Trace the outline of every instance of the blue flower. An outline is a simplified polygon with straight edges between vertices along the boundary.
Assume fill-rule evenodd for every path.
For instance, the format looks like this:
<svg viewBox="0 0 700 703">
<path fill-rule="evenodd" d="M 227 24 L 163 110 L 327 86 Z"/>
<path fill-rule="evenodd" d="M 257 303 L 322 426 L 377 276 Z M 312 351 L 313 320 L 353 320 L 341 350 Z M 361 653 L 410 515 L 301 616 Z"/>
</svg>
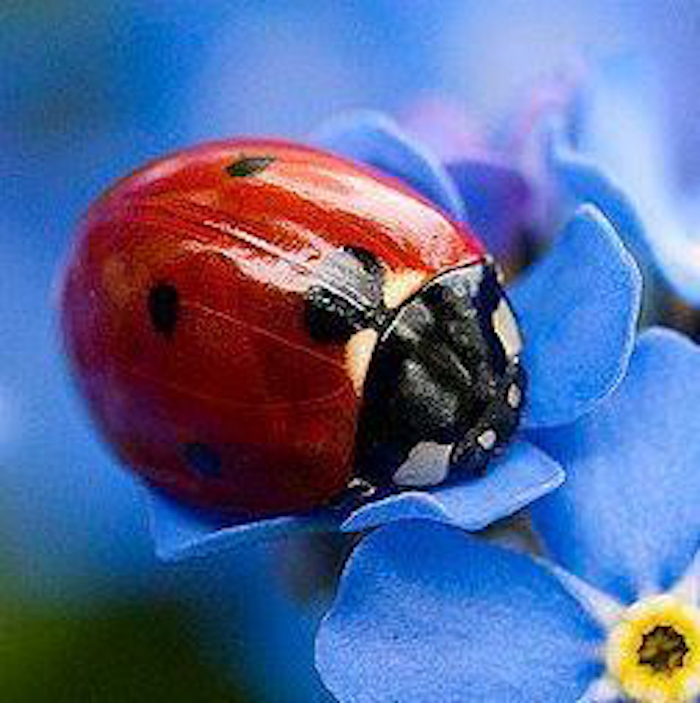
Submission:
<svg viewBox="0 0 700 703">
<path fill-rule="evenodd" d="M 468 530 L 478 530 L 514 512 L 557 487 L 564 479 L 560 466 L 533 443 L 534 432 L 541 428 L 569 424 L 588 412 L 617 385 L 624 374 L 632 348 L 640 295 L 639 273 L 610 224 L 593 207 L 580 208 L 559 237 L 549 254 L 508 290 L 526 340 L 523 361 L 529 376 L 528 399 L 520 432 L 506 453 L 492 462 L 486 478 L 458 483 L 428 491 L 408 491 L 366 504 L 347 516 L 325 509 L 314 514 L 236 523 L 194 511 L 148 491 L 152 530 L 158 553 L 163 559 L 179 559 L 215 551 L 252 540 L 270 539 L 289 532 L 324 529 L 362 530 L 393 521 L 419 517 L 453 524 Z M 406 137 L 389 119 L 371 112 L 335 120 L 317 133 L 315 143 L 369 165 L 402 180 L 460 220 L 466 216 L 459 185 L 430 151 Z"/>
<path fill-rule="evenodd" d="M 447 701 L 505 703 L 596 702 L 630 700 L 683 703 L 700 697 L 700 418 L 700 349 L 677 333 L 653 329 L 640 336 L 625 381 L 592 413 L 569 426 L 540 432 L 540 444 L 566 468 L 568 479 L 564 486 L 533 506 L 533 523 L 552 561 L 540 560 L 475 539 L 457 530 L 421 521 L 377 530 L 360 544 L 346 569 L 335 605 L 321 627 L 317 643 L 317 665 L 325 683 L 341 703 Z"/>
</svg>

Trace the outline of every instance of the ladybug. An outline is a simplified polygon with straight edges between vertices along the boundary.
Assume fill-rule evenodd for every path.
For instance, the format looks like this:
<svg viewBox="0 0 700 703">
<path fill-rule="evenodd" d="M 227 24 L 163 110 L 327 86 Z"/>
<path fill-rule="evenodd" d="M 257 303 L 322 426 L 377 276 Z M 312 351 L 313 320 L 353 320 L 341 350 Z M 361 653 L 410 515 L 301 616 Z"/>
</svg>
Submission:
<svg viewBox="0 0 700 703">
<path fill-rule="evenodd" d="M 516 431 L 527 385 L 520 361 L 521 337 L 495 265 L 473 233 L 399 181 L 327 152 L 283 141 L 235 139 L 201 145 L 154 162 L 113 186 L 87 211 L 69 259 L 61 292 L 62 328 L 71 368 L 101 433 L 123 461 L 150 485 L 188 505 L 251 518 L 308 510 L 340 501 L 347 493 L 436 485 L 459 473 L 478 474 Z"/>
</svg>

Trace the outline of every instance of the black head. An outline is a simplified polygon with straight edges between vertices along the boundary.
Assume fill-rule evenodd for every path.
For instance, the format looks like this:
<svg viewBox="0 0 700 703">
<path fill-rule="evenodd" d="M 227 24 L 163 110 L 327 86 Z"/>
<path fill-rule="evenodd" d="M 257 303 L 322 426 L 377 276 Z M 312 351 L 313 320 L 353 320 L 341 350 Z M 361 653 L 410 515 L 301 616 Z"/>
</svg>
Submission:
<svg viewBox="0 0 700 703">
<path fill-rule="evenodd" d="M 457 472 L 475 474 L 484 470 L 490 458 L 510 440 L 518 425 L 525 396 L 526 380 L 519 358 L 522 342 L 517 323 L 492 260 L 448 271 L 431 280 L 396 310 L 380 336 L 366 379 L 358 436 L 358 470 L 363 477 L 376 485 L 423 486 L 441 483 Z"/>
<path fill-rule="evenodd" d="M 430 280 L 398 307 L 388 310 L 382 299 L 384 270 L 367 252 L 346 249 L 323 270 L 323 279 L 309 291 L 308 322 L 315 337 L 343 341 L 368 328 L 377 331 L 378 338 L 364 381 L 356 450 L 356 475 L 378 487 L 436 485 L 456 474 L 483 472 L 490 459 L 510 440 L 518 425 L 526 391 L 526 377 L 519 360 L 522 342 L 517 322 L 499 279 L 497 268 L 490 258 L 442 273 Z"/>
</svg>

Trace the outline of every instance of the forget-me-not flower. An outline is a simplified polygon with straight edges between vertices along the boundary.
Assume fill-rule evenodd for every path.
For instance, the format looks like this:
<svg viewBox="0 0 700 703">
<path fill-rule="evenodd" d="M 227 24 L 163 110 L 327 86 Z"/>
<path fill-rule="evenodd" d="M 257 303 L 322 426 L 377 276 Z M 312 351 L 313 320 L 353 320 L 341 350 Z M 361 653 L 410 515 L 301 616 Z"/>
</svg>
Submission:
<svg viewBox="0 0 700 703">
<path fill-rule="evenodd" d="M 667 330 L 651 330 L 640 336 L 625 381 L 595 411 L 570 426 L 541 433 L 541 443 L 565 468 L 568 478 L 564 486 L 532 507 L 533 522 L 551 562 L 494 546 L 453 529 L 422 522 L 379 529 L 362 542 L 348 565 L 335 605 L 322 626 L 317 644 L 317 664 L 326 684 L 341 703 L 422 701 L 520 703 L 641 701 L 645 703 L 687 703 L 700 697 L 700 420 L 700 350 L 686 338 Z"/>
</svg>

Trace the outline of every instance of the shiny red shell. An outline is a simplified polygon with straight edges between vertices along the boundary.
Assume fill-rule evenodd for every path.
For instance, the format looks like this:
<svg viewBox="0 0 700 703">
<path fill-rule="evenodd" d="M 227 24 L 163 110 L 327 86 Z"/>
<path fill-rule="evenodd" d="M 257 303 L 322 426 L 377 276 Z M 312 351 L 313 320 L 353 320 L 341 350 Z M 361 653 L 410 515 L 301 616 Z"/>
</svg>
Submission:
<svg viewBox="0 0 700 703">
<path fill-rule="evenodd" d="M 347 345 L 314 341 L 305 324 L 304 296 L 320 263 L 342 246 L 368 249 L 392 273 L 418 272 L 422 278 L 483 257 L 482 245 L 460 224 L 396 180 L 330 154 L 294 144 L 267 140 L 232 140 L 195 147 L 151 164 L 110 188 L 89 210 L 66 268 L 61 300 L 64 341 L 80 388 L 101 431 L 123 461 L 149 483 L 187 504 L 255 517 L 311 509 L 339 496 L 352 478 L 356 428 L 362 393 L 350 376 Z"/>
</svg>

